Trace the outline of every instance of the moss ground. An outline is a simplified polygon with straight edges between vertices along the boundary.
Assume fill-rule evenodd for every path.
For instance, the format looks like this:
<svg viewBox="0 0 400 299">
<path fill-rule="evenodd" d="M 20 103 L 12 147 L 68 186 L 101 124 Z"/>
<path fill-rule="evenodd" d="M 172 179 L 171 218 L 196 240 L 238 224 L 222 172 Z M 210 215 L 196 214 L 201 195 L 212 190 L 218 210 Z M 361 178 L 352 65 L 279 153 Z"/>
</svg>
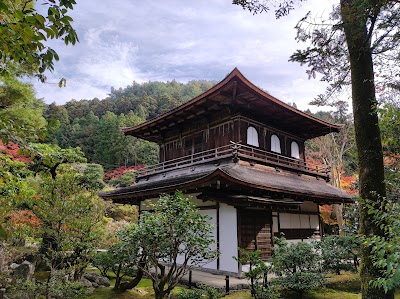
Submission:
<svg viewBox="0 0 400 299">
<path fill-rule="evenodd" d="M 360 287 L 360 283 L 358 274 L 346 273 L 348 274 L 336 275 L 328 277 L 326 287 L 312 290 L 305 293 L 303 299 L 361 299 Z M 133 290 L 123 293 L 117 293 L 111 288 L 99 288 L 93 294 L 85 296 L 85 299 L 150 299 L 154 298 L 154 293 L 152 289 L 151 281 L 143 278 L 139 285 Z M 237 291 L 239 292 L 233 292 L 223 298 L 225 299 L 251 299 L 250 292 L 248 291 Z M 293 299 L 297 298 L 296 293 L 286 292 L 281 297 L 285 299 Z M 181 289 L 177 287 L 170 299 L 177 299 L 174 295 Z M 400 292 L 398 291 L 395 296 L 396 299 L 400 299 Z"/>
</svg>

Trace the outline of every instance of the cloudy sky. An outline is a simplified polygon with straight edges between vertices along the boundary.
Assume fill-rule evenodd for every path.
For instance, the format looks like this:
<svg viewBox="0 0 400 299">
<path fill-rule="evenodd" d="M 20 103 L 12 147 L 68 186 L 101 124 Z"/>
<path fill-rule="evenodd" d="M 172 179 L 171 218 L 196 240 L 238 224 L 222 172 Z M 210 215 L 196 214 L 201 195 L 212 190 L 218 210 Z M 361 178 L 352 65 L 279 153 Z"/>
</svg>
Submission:
<svg viewBox="0 0 400 299">
<path fill-rule="evenodd" d="M 307 103 L 324 90 L 326 86 L 317 80 L 309 80 L 305 72 L 306 68 L 288 61 L 289 56 L 297 49 L 306 45 L 296 43 L 294 27 L 299 19 L 310 9 L 319 15 L 328 13 L 336 0 L 308 0 L 288 17 L 276 21 L 272 13 L 254 16 L 240 7 L 231 4 L 231 0 L 166 0 L 160 1 L 116 0 L 78 0 L 75 9 L 71 14 L 81 42 L 73 46 L 66 46 L 61 42 L 52 42 L 52 46 L 61 55 L 54 74 L 48 74 L 48 83 L 44 84 L 34 81 L 38 97 L 43 98 L 47 104 L 53 102 L 61 104 L 72 99 L 79 99 L 105 98 L 112 87 L 116 88 L 125 87 L 133 82 L 160 81 L 176 80 L 182 82 L 201 79 L 220 81 L 236 66 L 249 80 L 285 102 L 295 102 L 300 109 L 308 109 Z M 58 88 L 56 84 L 60 78 L 67 78 L 67 88 Z"/>
</svg>

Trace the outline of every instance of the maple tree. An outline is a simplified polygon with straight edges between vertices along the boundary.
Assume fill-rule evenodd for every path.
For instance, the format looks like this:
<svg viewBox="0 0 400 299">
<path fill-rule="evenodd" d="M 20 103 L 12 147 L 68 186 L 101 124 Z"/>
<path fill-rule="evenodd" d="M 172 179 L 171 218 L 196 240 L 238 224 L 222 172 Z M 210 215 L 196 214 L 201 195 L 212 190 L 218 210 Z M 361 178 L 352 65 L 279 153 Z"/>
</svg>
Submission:
<svg viewBox="0 0 400 299">
<path fill-rule="evenodd" d="M 1 141 L 0 142 L 0 153 L 1 153 L 10 157 L 12 161 L 17 161 L 25 163 L 28 163 L 32 161 L 32 159 L 22 154 L 19 146 L 17 143 L 9 142 L 5 144 Z"/>
</svg>

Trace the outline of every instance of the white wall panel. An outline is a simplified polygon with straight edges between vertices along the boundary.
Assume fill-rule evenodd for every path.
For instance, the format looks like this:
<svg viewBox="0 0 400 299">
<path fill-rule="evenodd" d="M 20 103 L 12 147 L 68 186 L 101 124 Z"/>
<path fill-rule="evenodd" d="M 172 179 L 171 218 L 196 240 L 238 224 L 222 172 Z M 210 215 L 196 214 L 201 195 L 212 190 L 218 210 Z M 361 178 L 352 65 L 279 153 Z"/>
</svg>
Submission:
<svg viewBox="0 0 400 299">
<path fill-rule="evenodd" d="M 298 214 L 289 214 L 290 216 L 290 228 L 299 228 L 301 227 L 300 222 L 300 215 Z"/>
<path fill-rule="evenodd" d="M 319 230 L 319 216 L 317 215 L 310 215 L 310 218 L 311 228 L 316 228 L 314 229 Z"/>
<path fill-rule="evenodd" d="M 280 228 L 284 229 L 288 229 L 291 228 L 290 215 L 292 214 L 286 213 L 280 213 L 279 216 L 280 224 Z"/>
<path fill-rule="evenodd" d="M 310 224 L 309 215 L 305 214 L 298 215 L 300 216 L 300 228 L 302 228 L 306 229 L 310 228 Z"/>
<path fill-rule="evenodd" d="M 234 272 L 238 273 L 238 266 L 236 261 L 232 258 L 233 256 L 237 257 L 238 246 L 237 233 L 237 211 L 234 207 L 224 204 L 220 204 L 219 213 L 219 238 L 220 250 L 221 254 L 219 259 L 220 266 L 220 270 L 225 271 Z"/>
<path fill-rule="evenodd" d="M 217 226 L 216 219 L 217 219 L 216 215 L 217 215 L 216 209 L 210 209 L 208 210 L 199 210 L 200 214 L 203 215 L 207 215 L 211 217 L 212 218 L 208 221 L 213 225 L 212 232 L 212 236 L 215 242 L 211 247 L 212 249 L 216 249 L 217 247 L 217 243 L 216 245 L 217 239 Z M 217 264 L 216 260 L 215 260 L 203 266 L 205 268 L 217 270 Z M 178 263 L 182 264 L 184 260 L 183 256 L 178 256 L 177 261 Z"/>
</svg>

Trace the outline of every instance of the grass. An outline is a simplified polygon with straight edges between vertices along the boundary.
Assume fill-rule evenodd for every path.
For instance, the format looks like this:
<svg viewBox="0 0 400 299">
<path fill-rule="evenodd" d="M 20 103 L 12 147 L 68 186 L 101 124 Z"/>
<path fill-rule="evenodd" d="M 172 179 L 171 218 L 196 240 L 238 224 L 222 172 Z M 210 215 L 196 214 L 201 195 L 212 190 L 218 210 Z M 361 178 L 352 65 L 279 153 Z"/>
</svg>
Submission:
<svg viewBox="0 0 400 299">
<path fill-rule="evenodd" d="M 305 292 L 303 299 L 361 299 L 360 282 L 358 274 L 347 273 L 340 275 L 333 275 L 328 277 L 326 287 L 315 289 Z M 93 294 L 85 296 L 85 299 L 154 299 L 154 294 L 151 282 L 149 279 L 142 279 L 138 286 L 133 290 L 122 293 L 115 292 L 112 288 L 98 288 Z M 251 299 L 250 291 L 236 291 L 222 298 L 227 299 Z M 283 299 L 293 299 L 297 298 L 296 294 L 292 292 L 285 292 L 282 296 Z M 171 299 L 177 299 L 174 294 L 178 293 L 181 287 L 177 287 L 172 294 Z M 400 292 L 398 291 L 395 295 L 395 299 L 400 299 Z"/>
<path fill-rule="evenodd" d="M 154 292 L 152 287 L 152 283 L 150 279 L 142 279 L 138 285 L 135 289 L 131 290 L 121 293 L 113 289 L 115 281 L 114 279 L 111 279 L 111 286 L 108 288 L 97 288 L 94 293 L 86 296 L 85 299 L 154 299 Z M 175 299 L 174 294 L 178 293 L 182 287 L 176 287 L 173 291 L 171 299 Z"/>
</svg>

